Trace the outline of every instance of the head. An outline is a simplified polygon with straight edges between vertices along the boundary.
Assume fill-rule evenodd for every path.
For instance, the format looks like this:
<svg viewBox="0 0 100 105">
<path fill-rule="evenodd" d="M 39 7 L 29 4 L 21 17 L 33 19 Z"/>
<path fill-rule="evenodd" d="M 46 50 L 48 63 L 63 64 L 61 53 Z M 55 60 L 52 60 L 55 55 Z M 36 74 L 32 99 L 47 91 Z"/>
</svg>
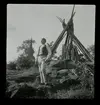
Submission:
<svg viewBox="0 0 100 105">
<path fill-rule="evenodd" d="M 46 39 L 44 38 L 42 38 L 41 43 L 44 44 L 46 43 Z"/>
</svg>

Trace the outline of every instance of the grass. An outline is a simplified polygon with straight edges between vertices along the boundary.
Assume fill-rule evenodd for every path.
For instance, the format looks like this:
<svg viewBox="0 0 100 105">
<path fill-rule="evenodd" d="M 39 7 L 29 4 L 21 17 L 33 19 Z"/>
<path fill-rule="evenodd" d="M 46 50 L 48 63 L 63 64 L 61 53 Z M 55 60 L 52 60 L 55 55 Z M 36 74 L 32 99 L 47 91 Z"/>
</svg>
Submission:
<svg viewBox="0 0 100 105">
<path fill-rule="evenodd" d="M 56 99 L 71 99 L 69 98 L 74 99 L 72 98 L 76 99 L 85 98 L 90 98 L 92 97 L 93 99 L 93 95 L 88 89 L 84 88 L 84 90 L 80 82 L 81 81 L 75 80 L 69 80 L 62 83 L 56 82 L 59 80 L 55 78 L 51 79 L 51 83 L 53 83 L 53 86 L 49 87 L 42 86 L 38 85 L 40 84 L 40 82 L 39 78 L 36 77 L 39 75 L 38 68 L 34 67 L 31 68 L 27 70 L 18 71 L 16 70 L 7 70 L 7 74 L 6 78 L 8 82 L 7 83 L 7 89 L 6 96 L 12 98 L 10 97 L 17 98 L 44 98 L 53 99 L 51 98 Z"/>
<path fill-rule="evenodd" d="M 39 74 L 38 69 L 39 68 L 33 67 L 27 70 L 17 71 L 19 70 L 7 70 L 6 75 L 6 79 L 9 80 L 15 80 L 19 78 L 27 78 L 27 80 L 29 76 L 29 78 L 33 76 L 34 78 L 34 75 L 38 75 Z"/>
</svg>

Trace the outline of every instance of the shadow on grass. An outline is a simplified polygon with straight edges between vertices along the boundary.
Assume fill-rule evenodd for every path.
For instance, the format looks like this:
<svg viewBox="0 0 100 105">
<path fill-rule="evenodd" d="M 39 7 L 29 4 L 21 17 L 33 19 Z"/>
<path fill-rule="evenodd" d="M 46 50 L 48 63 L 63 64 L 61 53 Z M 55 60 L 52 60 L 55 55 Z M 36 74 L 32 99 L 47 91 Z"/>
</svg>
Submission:
<svg viewBox="0 0 100 105">
<path fill-rule="evenodd" d="M 6 92 L 6 98 L 46 98 L 47 93 L 47 89 L 45 87 L 37 88 L 30 86 L 28 84 L 22 83 L 24 84 L 20 86 L 18 85 L 16 86 L 15 84 L 13 91 L 11 88 L 9 92 Z M 18 87 L 18 88 L 17 89 L 17 87 Z"/>
<path fill-rule="evenodd" d="M 80 84 L 80 81 L 76 80 L 71 80 L 73 79 L 66 81 L 61 84 L 58 84 L 54 86 L 52 86 L 51 91 L 52 92 L 57 92 L 57 90 L 63 90 L 61 89 L 69 90 L 72 85 L 75 86 Z"/>
<path fill-rule="evenodd" d="M 34 74 L 36 75 L 32 75 L 25 77 L 20 77 L 15 80 L 15 82 L 19 83 L 22 82 L 34 82 L 35 81 L 38 74 Z"/>
</svg>

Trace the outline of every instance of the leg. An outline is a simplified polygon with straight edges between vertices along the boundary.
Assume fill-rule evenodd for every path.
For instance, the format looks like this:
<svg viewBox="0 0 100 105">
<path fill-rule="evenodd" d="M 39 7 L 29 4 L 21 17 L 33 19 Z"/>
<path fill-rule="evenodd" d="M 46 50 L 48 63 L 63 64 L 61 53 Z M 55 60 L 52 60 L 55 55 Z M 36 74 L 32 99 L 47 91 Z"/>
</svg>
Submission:
<svg viewBox="0 0 100 105">
<path fill-rule="evenodd" d="M 40 64 L 39 66 L 39 70 L 41 83 L 43 83 L 43 81 L 41 69 Z"/>
<path fill-rule="evenodd" d="M 46 85 L 45 75 L 44 77 L 44 75 L 45 63 L 46 62 L 42 61 L 41 65 L 41 69 L 43 81 Z"/>
<path fill-rule="evenodd" d="M 43 83 L 43 80 L 41 68 L 41 64 L 42 60 L 41 57 L 38 57 L 38 63 L 40 76 L 41 83 Z"/>
<path fill-rule="evenodd" d="M 42 73 L 43 83 L 46 83 L 45 76 L 44 77 L 44 72 L 42 70 Z"/>
</svg>

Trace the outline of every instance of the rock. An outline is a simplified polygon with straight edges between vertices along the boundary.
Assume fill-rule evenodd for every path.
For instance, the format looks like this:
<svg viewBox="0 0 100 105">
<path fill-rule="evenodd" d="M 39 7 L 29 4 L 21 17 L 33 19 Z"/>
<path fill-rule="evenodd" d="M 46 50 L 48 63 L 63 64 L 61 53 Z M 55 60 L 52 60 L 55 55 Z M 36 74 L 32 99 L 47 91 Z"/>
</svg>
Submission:
<svg viewBox="0 0 100 105">
<path fill-rule="evenodd" d="M 50 74 L 52 72 L 52 68 L 48 65 L 46 65 L 45 72 L 46 74 Z"/>
<path fill-rule="evenodd" d="M 34 89 L 34 88 L 29 86 L 25 84 L 22 84 L 24 85 L 20 87 L 14 96 L 14 98 L 24 98 L 25 97 L 26 98 L 27 97 L 36 95 L 36 89 Z"/>
<path fill-rule="evenodd" d="M 53 70 L 51 76 L 53 78 L 55 78 L 57 75 L 57 71 L 55 70 Z"/>
<path fill-rule="evenodd" d="M 59 71 L 57 71 L 57 74 L 68 74 L 68 69 L 63 69 Z"/>
<path fill-rule="evenodd" d="M 79 76 L 73 75 L 71 74 L 73 73 L 68 73 L 68 75 L 70 78 L 71 79 L 77 79 L 78 77 Z"/>
<path fill-rule="evenodd" d="M 73 61 L 69 60 L 62 60 L 64 61 L 60 61 L 53 65 L 51 66 L 54 67 L 58 68 L 58 70 L 65 69 L 72 69 L 77 67 L 77 66 Z"/>
<path fill-rule="evenodd" d="M 60 83 L 63 83 L 66 79 L 64 75 L 61 80 L 60 78 Z"/>
</svg>

